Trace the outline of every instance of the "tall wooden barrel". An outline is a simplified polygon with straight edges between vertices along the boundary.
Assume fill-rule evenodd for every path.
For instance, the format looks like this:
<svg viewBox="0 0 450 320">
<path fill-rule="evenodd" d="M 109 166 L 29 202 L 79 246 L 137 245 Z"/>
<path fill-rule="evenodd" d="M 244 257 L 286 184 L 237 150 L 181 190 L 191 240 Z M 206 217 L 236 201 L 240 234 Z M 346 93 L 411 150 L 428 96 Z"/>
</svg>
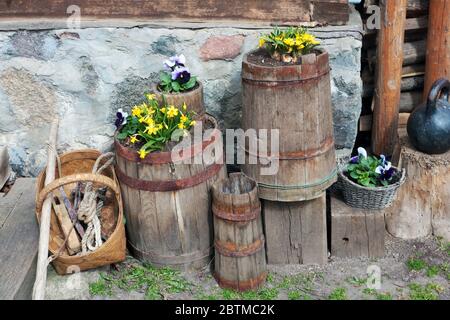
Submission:
<svg viewBox="0 0 450 320">
<path fill-rule="evenodd" d="M 172 266 L 180 269 L 199 268 L 203 267 L 211 261 L 212 255 L 213 237 L 210 189 L 213 183 L 225 177 L 226 171 L 224 163 L 215 163 L 211 164 L 199 163 L 194 158 L 202 155 L 206 148 L 222 151 L 223 145 L 221 138 L 221 133 L 214 118 L 205 115 L 202 121 L 204 127 L 212 128 L 209 134 L 205 133 L 203 140 L 184 147 L 179 154 L 180 158 L 189 163 L 174 163 L 171 152 L 157 152 L 151 153 L 144 159 L 140 159 L 136 151 L 124 146 L 116 139 L 115 144 L 117 158 L 116 173 L 120 182 L 125 211 L 128 245 L 133 255 L 140 260 L 151 263 L 156 266 Z"/>
<path fill-rule="evenodd" d="M 314 199 L 321 196 L 322 192 L 336 181 L 336 167 L 332 116 L 329 57 L 327 52 L 320 51 L 316 54 L 312 54 L 302 58 L 301 64 L 278 66 L 266 66 L 249 61 L 249 53 L 244 57 L 242 72 L 243 94 L 243 109 L 242 126 L 244 130 L 251 129 L 269 129 L 275 129 L 279 129 L 279 152 L 272 152 L 270 139 L 269 139 L 267 156 L 259 152 L 252 155 L 258 157 L 258 165 L 249 164 L 247 159 L 243 169 L 246 174 L 257 181 L 259 185 L 259 193 L 261 198 L 273 201 L 300 201 Z M 278 161 L 279 166 L 277 173 L 270 175 L 261 174 L 261 168 L 268 160 L 273 164 Z M 244 150 L 249 157 L 248 143 Z"/>
<path fill-rule="evenodd" d="M 263 229 L 261 218 L 261 206 L 258 196 L 256 182 L 241 173 L 232 173 L 229 178 L 216 183 L 213 187 L 213 202 L 215 245 L 215 271 L 214 276 L 221 287 L 244 291 L 259 287 L 265 280 L 267 276 Z"/>
</svg>

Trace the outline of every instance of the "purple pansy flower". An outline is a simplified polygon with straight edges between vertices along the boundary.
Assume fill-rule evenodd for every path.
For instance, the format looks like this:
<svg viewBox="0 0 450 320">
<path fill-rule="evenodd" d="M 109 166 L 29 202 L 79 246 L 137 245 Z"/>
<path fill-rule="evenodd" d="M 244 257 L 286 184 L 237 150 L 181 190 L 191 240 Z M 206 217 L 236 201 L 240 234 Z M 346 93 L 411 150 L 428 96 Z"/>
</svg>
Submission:
<svg viewBox="0 0 450 320">
<path fill-rule="evenodd" d="M 181 84 L 183 84 L 189 81 L 191 77 L 191 75 L 188 69 L 188 68 L 182 66 L 178 66 L 172 71 L 171 76 L 172 74 L 172 80 L 176 80 Z"/>
<path fill-rule="evenodd" d="M 123 111 L 123 109 L 121 108 L 117 110 L 116 116 L 117 117 L 115 123 L 116 127 L 119 128 L 127 123 L 127 121 L 128 113 Z"/>
<path fill-rule="evenodd" d="M 179 66 L 184 67 L 186 62 L 186 59 L 184 55 L 182 54 L 178 56 L 173 56 L 169 58 L 170 59 L 164 61 L 164 66 L 167 70 L 171 70 L 172 71 L 178 67 Z"/>
<path fill-rule="evenodd" d="M 391 179 L 391 178 L 395 172 L 395 170 L 392 166 L 391 162 L 387 161 L 385 156 L 384 155 L 380 155 L 381 163 L 375 170 L 376 173 L 380 175 L 380 179 L 383 180 L 387 180 Z"/>
<path fill-rule="evenodd" d="M 351 158 L 350 161 L 351 164 L 357 164 L 359 161 L 359 156 L 355 156 Z"/>
</svg>

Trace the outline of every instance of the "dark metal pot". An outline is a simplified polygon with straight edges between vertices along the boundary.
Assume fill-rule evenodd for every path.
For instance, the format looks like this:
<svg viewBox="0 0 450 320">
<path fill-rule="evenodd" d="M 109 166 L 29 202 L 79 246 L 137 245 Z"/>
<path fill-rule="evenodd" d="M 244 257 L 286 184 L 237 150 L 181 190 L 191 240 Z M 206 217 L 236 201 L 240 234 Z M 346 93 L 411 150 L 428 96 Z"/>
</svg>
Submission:
<svg viewBox="0 0 450 320">
<path fill-rule="evenodd" d="M 439 79 L 433 84 L 428 97 L 427 102 L 417 107 L 413 112 L 409 118 L 407 126 L 407 131 L 411 142 L 418 150 L 428 154 L 439 154 L 444 153 L 450 150 L 450 104 L 449 100 L 450 84 L 449 80 L 445 79 Z"/>
</svg>

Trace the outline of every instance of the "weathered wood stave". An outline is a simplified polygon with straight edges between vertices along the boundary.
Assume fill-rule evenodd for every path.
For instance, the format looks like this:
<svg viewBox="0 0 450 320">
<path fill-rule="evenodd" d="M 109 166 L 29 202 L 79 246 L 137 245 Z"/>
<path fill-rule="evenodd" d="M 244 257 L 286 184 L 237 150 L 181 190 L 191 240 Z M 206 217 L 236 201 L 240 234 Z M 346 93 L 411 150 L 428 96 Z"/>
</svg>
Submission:
<svg viewBox="0 0 450 320">
<path fill-rule="evenodd" d="M 167 105 L 172 105 L 179 108 L 185 103 L 188 111 L 195 112 L 199 116 L 205 113 L 204 101 L 203 92 L 203 87 L 202 83 L 198 80 L 198 86 L 193 89 L 194 90 L 184 92 L 176 93 L 164 93 L 158 90 L 158 84 L 152 84 L 152 91 L 156 96 L 157 101 L 161 104 L 163 101 L 163 96 Z"/>
</svg>

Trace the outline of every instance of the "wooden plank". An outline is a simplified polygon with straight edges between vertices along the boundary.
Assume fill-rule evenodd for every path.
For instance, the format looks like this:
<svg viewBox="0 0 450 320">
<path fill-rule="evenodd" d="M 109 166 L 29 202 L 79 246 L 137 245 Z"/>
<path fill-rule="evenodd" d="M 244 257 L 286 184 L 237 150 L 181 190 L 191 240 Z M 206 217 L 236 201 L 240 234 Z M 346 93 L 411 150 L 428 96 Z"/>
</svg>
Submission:
<svg viewBox="0 0 450 320">
<path fill-rule="evenodd" d="M 101 18 L 106 17 L 120 18 L 127 17 L 142 17 L 162 19 L 214 19 L 239 20 L 243 19 L 284 23 L 289 23 L 311 22 L 311 16 L 320 21 L 342 24 L 346 23 L 349 17 L 347 0 L 281 0 L 277 1 L 267 0 L 230 0 L 226 1 L 218 0 L 201 1 L 197 0 L 148 0 L 144 1 L 126 0 L 75 0 L 70 2 L 59 0 L 19 0 L 15 1 L 0 1 L 0 16 L 9 17 L 13 16 L 28 17 L 34 16 L 45 17 L 67 17 L 66 10 L 69 5 L 79 5 L 82 17 L 93 16 Z M 327 4 L 331 8 L 329 13 L 326 9 Z"/>
<path fill-rule="evenodd" d="M 346 205 L 342 200 L 332 195 L 331 200 L 331 254 L 338 257 L 367 257 L 374 258 L 384 256 L 385 225 L 384 218 L 384 212 L 377 210 L 366 210 L 354 208 Z"/>
<path fill-rule="evenodd" d="M 380 0 L 382 20 L 378 38 L 378 42 L 379 48 L 377 56 L 377 61 L 383 62 L 377 64 L 377 74 L 374 111 L 372 135 L 372 149 L 375 154 L 381 154 L 392 155 L 396 140 L 398 121 L 398 114 L 400 98 L 401 78 L 402 73 L 403 57 L 404 28 L 406 16 L 406 0 L 392 1 Z"/>
<path fill-rule="evenodd" d="M 53 203 L 53 209 L 55 213 L 59 225 L 65 238 L 68 237 L 66 244 L 67 249 L 70 255 L 74 255 L 81 251 L 81 243 L 77 235 L 75 230 L 72 226 L 72 222 L 70 218 L 67 210 L 64 204 L 60 202 L 60 204 Z"/>
<path fill-rule="evenodd" d="M 322 24 L 324 23 L 333 24 L 342 24 L 347 21 L 349 17 L 350 7 L 344 3 L 347 1 L 342 1 L 334 0 L 336 1 L 322 0 L 312 0 L 311 3 L 312 20 Z"/>
<path fill-rule="evenodd" d="M 425 101 L 434 82 L 441 78 L 445 78 L 450 79 L 450 0 L 434 0 L 430 2 L 429 21 L 429 25 L 427 41 L 426 72 L 423 100 Z"/>
<path fill-rule="evenodd" d="M 266 240 L 267 263 L 272 264 L 325 264 L 327 260 L 326 207 L 325 193 L 317 199 L 301 202 L 283 202 L 263 201 L 264 221 Z"/>
<path fill-rule="evenodd" d="M 17 179 L 15 183 L 13 188 L 4 196 L 0 196 L 0 228 L 5 224 L 9 216 L 17 204 L 19 199 L 21 198 L 23 194 L 27 192 L 29 188 L 29 181 L 26 179 Z"/>
<path fill-rule="evenodd" d="M 14 197 L 16 204 L 1 228 L 0 229 L 0 300 L 21 299 L 30 299 L 35 275 L 39 233 L 39 228 L 35 217 L 33 213 L 35 209 L 34 197 L 35 189 L 35 179 L 27 178 L 18 178 L 11 192 L 18 188 L 20 197 Z M 0 213 L 3 209 L 4 208 L 0 208 Z"/>
</svg>

